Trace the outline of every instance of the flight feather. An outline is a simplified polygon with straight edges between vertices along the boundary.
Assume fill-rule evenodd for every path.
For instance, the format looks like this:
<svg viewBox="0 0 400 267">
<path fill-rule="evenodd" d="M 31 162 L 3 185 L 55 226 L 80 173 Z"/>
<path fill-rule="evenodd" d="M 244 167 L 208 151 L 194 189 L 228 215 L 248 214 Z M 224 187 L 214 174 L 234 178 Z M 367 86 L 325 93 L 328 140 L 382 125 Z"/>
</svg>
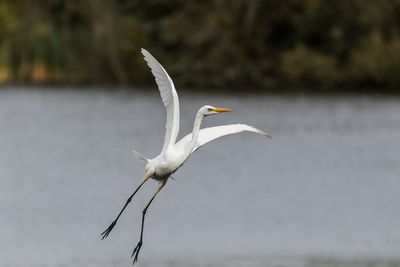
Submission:
<svg viewBox="0 0 400 267">
<path fill-rule="evenodd" d="M 166 125 L 166 130 L 163 148 L 163 152 L 171 145 L 175 143 L 179 130 L 179 99 L 172 80 L 166 71 L 160 63 L 146 50 L 142 48 L 141 51 L 143 55 L 145 60 L 150 68 L 153 75 L 158 86 L 162 100 L 167 112 Z"/>
</svg>

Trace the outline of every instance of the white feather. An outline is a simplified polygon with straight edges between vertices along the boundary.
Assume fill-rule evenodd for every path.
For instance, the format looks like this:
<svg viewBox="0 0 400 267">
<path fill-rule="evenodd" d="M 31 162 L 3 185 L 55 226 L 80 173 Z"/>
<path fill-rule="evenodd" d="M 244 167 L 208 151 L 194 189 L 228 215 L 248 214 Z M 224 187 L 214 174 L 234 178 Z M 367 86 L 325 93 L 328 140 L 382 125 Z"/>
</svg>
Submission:
<svg viewBox="0 0 400 267">
<path fill-rule="evenodd" d="M 134 150 L 131 151 L 135 154 L 135 155 L 137 159 L 142 161 L 147 162 L 150 160 L 148 159 L 138 152 Z"/>
<path fill-rule="evenodd" d="M 192 150 L 192 153 L 198 149 L 205 144 L 211 141 L 224 136 L 241 132 L 246 131 L 252 132 L 256 133 L 261 134 L 271 139 L 270 135 L 254 127 L 244 124 L 232 124 L 228 125 L 218 126 L 200 129 L 199 133 L 198 138 L 195 145 Z M 192 137 L 192 132 L 181 139 L 176 145 L 182 148 L 191 141 Z"/>
<path fill-rule="evenodd" d="M 179 129 L 179 99 L 172 80 L 166 71 L 158 61 L 146 50 L 142 48 L 141 51 L 148 65 L 151 69 L 153 75 L 158 86 L 162 100 L 167 112 L 166 125 L 166 130 L 163 148 L 162 150 L 163 152 L 170 146 L 174 144 L 178 135 Z"/>
</svg>

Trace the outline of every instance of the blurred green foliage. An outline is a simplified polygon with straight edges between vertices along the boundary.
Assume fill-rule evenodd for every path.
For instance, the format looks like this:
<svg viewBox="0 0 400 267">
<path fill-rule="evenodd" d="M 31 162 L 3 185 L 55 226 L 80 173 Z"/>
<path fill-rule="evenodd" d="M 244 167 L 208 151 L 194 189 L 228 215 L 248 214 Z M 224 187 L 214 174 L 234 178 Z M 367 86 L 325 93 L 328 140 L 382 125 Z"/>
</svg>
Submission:
<svg viewBox="0 0 400 267">
<path fill-rule="evenodd" d="M 1 0 L 0 5 L 0 80 L 4 82 L 42 83 L 127 84 L 148 84 L 153 80 L 139 52 L 141 47 L 148 49 L 167 69 L 178 85 L 191 86 L 209 86 L 231 88 L 250 87 L 269 88 L 307 86 L 311 85 L 328 89 L 354 87 L 360 88 L 373 86 L 398 89 L 400 81 L 400 0 L 365 1 L 361 0 L 205 0 L 199 1 L 171 0 Z"/>
</svg>

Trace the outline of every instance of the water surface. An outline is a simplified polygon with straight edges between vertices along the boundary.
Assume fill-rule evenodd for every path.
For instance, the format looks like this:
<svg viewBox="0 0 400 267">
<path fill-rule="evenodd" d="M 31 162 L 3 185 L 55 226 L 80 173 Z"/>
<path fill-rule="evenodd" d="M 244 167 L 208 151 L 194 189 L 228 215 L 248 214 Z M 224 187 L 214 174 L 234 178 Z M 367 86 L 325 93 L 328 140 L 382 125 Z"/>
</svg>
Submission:
<svg viewBox="0 0 400 267">
<path fill-rule="evenodd" d="M 272 134 L 272 140 L 253 134 L 240 134 L 215 141 L 198 150 L 175 175 L 176 181 L 170 181 L 149 210 L 146 224 L 144 245 L 139 258 L 141 266 L 395 266 L 400 253 L 400 99 L 385 97 L 325 97 L 295 96 L 189 94 L 181 94 L 181 136 L 190 131 L 196 109 L 205 104 L 232 108 L 235 112 L 206 118 L 204 126 L 242 122 L 255 126 Z M 165 113 L 156 89 L 135 93 L 97 90 L 49 89 L 45 90 L 4 88 L 0 92 L 0 212 L 1 216 L 0 239 L 0 266 L 130 266 L 129 256 L 139 237 L 141 211 L 156 185 L 153 181 L 145 186 L 107 240 L 100 242 L 99 235 L 115 217 L 124 202 L 143 175 L 143 166 L 131 153 L 132 148 L 149 157 L 156 156 L 163 144 Z"/>
</svg>

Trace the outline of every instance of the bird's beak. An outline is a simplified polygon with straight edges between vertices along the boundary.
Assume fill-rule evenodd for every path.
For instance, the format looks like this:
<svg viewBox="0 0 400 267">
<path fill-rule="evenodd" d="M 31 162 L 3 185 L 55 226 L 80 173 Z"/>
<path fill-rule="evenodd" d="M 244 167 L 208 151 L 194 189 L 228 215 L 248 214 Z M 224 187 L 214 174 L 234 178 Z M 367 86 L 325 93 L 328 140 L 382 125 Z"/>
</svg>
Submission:
<svg viewBox="0 0 400 267">
<path fill-rule="evenodd" d="M 213 111 L 216 112 L 220 113 L 225 112 L 230 112 L 233 110 L 226 108 L 213 108 Z"/>
</svg>

